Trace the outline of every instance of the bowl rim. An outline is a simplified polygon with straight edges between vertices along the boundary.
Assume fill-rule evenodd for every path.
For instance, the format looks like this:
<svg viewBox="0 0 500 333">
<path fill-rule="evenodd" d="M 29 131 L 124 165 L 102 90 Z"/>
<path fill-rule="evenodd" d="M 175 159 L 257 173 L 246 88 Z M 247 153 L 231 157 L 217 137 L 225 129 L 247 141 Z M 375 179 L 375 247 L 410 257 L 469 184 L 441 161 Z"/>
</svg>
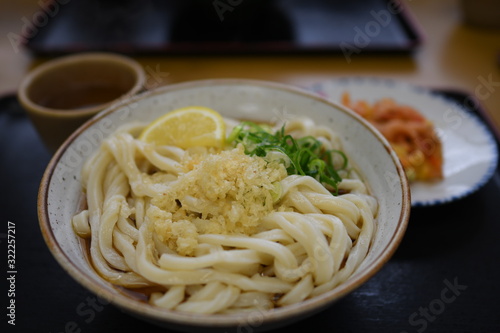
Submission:
<svg viewBox="0 0 500 333">
<path fill-rule="evenodd" d="M 50 218 L 48 212 L 48 199 L 49 185 L 55 169 L 64 153 L 75 139 L 89 127 L 122 107 L 152 96 L 188 89 L 207 86 L 224 85 L 256 86 L 266 89 L 278 90 L 301 95 L 328 105 L 350 115 L 359 121 L 382 143 L 389 154 L 396 168 L 401 187 L 402 199 L 398 222 L 394 233 L 378 257 L 374 258 L 373 262 L 364 268 L 362 274 L 358 274 L 328 292 L 305 301 L 272 310 L 260 311 L 262 322 L 266 326 L 270 324 L 293 318 L 297 320 L 308 314 L 316 313 L 359 287 L 376 274 L 395 252 L 402 240 L 408 224 L 411 206 L 409 184 L 402 166 L 397 156 L 385 138 L 371 125 L 355 113 L 347 108 L 313 93 L 291 85 L 276 82 L 250 79 L 211 79 L 190 81 L 164 86 L 143 92 L 118 102 L 102 111 L 86 122 L 68 137 L 52 157 L 43 175 L 39 188 L 37 206 L 39 225 L 44 239 L 50 251 L 58 263 L 71 277 L 88 290 L 110 302 L 130 314 L 139 314 L 151 321 L 168 323 L 172 326 L 185 327 L 234 327 L 248 321 L 249 313 L 206 315 L 194 314 L 161 309 L 130 297 L 123 294 L 119 296 L 106 290 L 102 290 L 91 281 L 95 278 L 88 275 L 72 262 L 57 242 L 50 226 Z"/>
</svg>

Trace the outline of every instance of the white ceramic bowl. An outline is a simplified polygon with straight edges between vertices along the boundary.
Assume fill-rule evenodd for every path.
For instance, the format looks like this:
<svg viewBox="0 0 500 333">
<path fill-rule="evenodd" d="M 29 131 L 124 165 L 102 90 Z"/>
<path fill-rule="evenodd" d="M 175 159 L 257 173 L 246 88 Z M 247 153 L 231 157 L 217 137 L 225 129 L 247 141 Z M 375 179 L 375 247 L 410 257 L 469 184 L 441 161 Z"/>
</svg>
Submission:
<svg viewBox="0 0 500 333">
<path fill-rule="evenodd" d="M 55 154 L 48 166 L 41 183 L 38 201 L 38 209 L 41 231 L 50 250 L 62 267 L 77 281 L 92 292 L 106 299 L 126 312 L 151 322 L 181 330 L 240 329 L 263 330 L 289 324 L 323 309 L 360 286 L 376 273 L 389 259 L 402 239 L 409 218 L 410 204 L 409 187 L 399 160 L 386 141 L 376 130 L 358 116 L 345 108 L 304 91 L 280 84 L 246 80 L 207 80 L 173 85 L 141 94 L 108 109 L 93 118 L 71 135 Z M 202 105 L 218 110 L 221 114 L 235 118 L 273 121 L 290 119 L 296 115 L 307 115 L 317 123 L 329 126 L 340 134 L 344 149 L 353 163 L 359 167 L 379 205 L 375 237 L 367 257 L 351 278 L 336 288 L 319 296 L 300 303 L 259 313 L 257 323 L 254 314 L 202 315 L 174 312 L 152 306 L 126 295 L 98 276 L 83 253 L 80 241 L 73 231 L 70 221 L 78 207 L 81 196 L 80 173 L 83 161 L 98 148 L 100 142 L 122 124 L 135 121 L 148 122 L 171 110 L 188 105 Z"/>
</svg>

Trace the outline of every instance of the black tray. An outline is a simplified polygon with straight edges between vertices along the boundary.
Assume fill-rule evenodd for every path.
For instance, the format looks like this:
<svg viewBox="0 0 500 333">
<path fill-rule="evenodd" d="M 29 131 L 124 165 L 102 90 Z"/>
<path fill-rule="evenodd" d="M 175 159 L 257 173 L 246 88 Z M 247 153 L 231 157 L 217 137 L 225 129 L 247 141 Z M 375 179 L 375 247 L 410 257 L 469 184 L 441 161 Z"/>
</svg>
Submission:
<svg viewBox="0 0 500 333">
<path fill-rule="evenodd" d="M 288 327 L 281 328 L 276 332 L 288 332 L 292 329 L 305 332 L 500 332 L 500 248 L 499 244 L 500 226 L 500 169 L 497 168 L 493 177 L 486 185 L 470 196 L 442 206 L 413 208 L 407 233 L 393 258 L 367 283 L 321 313 Z M 16 327 L 7 324 L 8 317 L 2 315 L 2 323 L 12 332 L 169 332 L 123 313 L 113 306 L 100 304 L 96 297 L 78 284 L 56 263 L 42 239 L 37 220 L 36 204 L 39 182 L 50 157 L 14 97 L 6 97 L 0 101 L 0 204 L 2 270 L 2 312 L 8 305 L 6 278 L 7 272 L 7 222 L 15 223 L 16 234 L 16 280 L 15 287 Z M 460 92 L 440 91 L 440 93 L 461 103 L 470 97 Z M 479 108 L 471 111 L 483 118 L 484 114 Z M 243 332 L 252 332 L 254 326 L 247 326 Z"/>
<path fill-rule="evenodd" d="M 32 26 L 23 28 L 28 48 L 39 55 L 47 55 L 86 51 L 110 51 L 124 53 L 145 54 L 278 53 L 293 53 L 332 52 L 352 56 L 360 53 L 387 52 L 408 53 L 421 43 L 422 36 L 403 1 L 385 0 L 362 0 L 356 1 L 334 0 L 250 0 L 240 1 L 214 0 L 75 0 L 62 4 L 52 0 L 52 6 L 45 6 L 33 15 L 31 22 Z"/>
</svg>

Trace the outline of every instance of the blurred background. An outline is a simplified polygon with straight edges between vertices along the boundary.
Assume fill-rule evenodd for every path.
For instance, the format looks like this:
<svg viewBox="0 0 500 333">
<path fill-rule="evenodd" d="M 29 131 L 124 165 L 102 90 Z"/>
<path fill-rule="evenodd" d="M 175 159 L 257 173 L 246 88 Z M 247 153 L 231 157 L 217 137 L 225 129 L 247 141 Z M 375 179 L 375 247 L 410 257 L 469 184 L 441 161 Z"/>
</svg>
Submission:
<svg viewBox="0 0 500 333">
<path fill-rule="evenodd" d="M 390 77 L 426 86 L 460 89 L 482 96 L 481 100 L 496 124 L 500 124 L 499 62 L 500 57 L 499 2 L 491 0 L 403 0 L 399 2 L 370 0 L 345 1 L 205 0 L 166 1 L 148 0 L 58 0 L 22 0 L 14 1 L 0 0 L 0 94 L 15 92 L 23 75 L 33 67 L 49 58 L 66 53 L 90 50 L 105 50 L 129 54 L 139 61 L 147 71 L 156 72 L 148 82 L 154 86 L 189 80 L 225 77 L 238 77 L 270 80 L 304 86 L 332 77 L 357 75 Z M 490 82 L 486 89 L 477 87 L 486 85 L 483 81 Z"/>
</svg>

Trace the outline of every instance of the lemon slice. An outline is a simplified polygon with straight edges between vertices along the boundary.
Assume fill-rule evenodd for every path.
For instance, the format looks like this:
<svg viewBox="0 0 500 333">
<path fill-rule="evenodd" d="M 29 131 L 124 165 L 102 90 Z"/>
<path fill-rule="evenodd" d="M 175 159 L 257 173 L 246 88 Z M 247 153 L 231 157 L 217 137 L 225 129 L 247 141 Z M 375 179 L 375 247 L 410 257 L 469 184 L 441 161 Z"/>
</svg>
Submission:
<svg viewBox="0 0 500 333">
<path fill-rule="evenodd" d="M 200 106 L 189 106 L 172 111 L 156 119 L 145 128 L 140 135 L 139 139 L 148 143 L 153 143 L 157 145 L 173 145 L 184 149 L 195 146 L 214 147 L 220 148 L 224 145 L 225 139 L 225 123 L 221 115 L 217 112 L 209 108 Z"/>
</svg>

